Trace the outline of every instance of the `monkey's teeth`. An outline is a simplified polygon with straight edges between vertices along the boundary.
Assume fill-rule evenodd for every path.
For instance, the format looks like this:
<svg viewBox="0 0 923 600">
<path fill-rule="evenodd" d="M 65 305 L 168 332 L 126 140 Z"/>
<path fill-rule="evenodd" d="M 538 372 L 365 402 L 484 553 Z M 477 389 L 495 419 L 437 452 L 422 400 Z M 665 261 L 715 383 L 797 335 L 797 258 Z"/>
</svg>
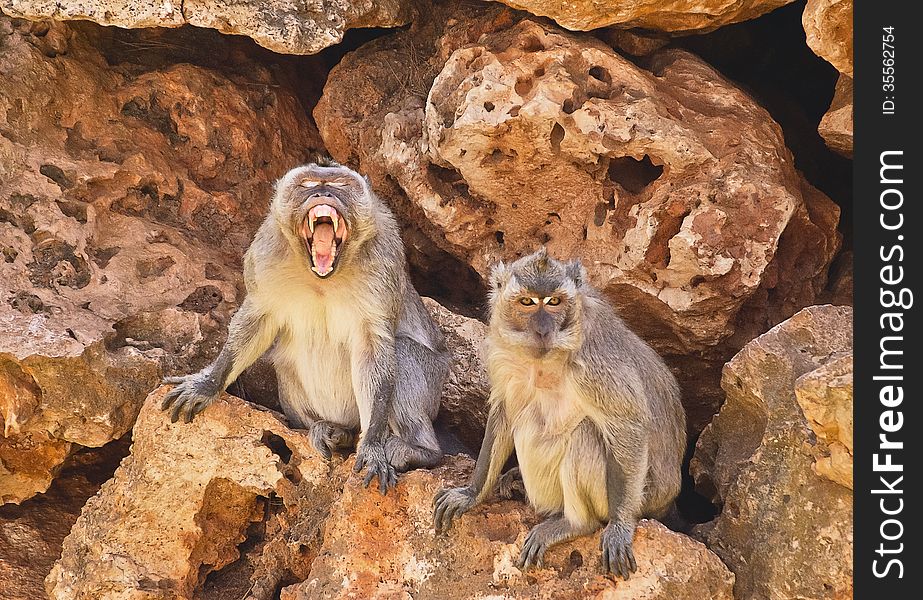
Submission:
<svg viewBox="0 0 923 600">
<path fill-rule="evenodd" d="M 315 229 L 315 227 L 316 215 L 312 214 L 309 217 L 309 225 L 310 231 L 313 236 Z"/>
<path fill-rule="evenodd" d="M 339 220 L 336 211 L 334 211 L 331 215 L 332 220 L 333 224 L 334 233 L 335 235 L 339 228 Z"/>
</svg>

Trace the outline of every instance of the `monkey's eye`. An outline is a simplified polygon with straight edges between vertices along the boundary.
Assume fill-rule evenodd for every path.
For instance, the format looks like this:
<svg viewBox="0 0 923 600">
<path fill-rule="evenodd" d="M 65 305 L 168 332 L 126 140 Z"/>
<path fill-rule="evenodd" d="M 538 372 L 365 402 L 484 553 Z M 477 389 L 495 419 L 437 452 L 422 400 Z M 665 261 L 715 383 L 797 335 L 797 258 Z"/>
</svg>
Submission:
<svg viewBox="0 0 923 600">
<path fill-rule="evenodd" d="M 321 182 L 314 180 L 303 180 L 300 184 L 301 187 L 309 188 L 318 186 Z"/>
<path fill-rule="evenodd" d="M 527 297 L 524 297 L 519 299 L 519 303 L 524 306 L 532 306 L 536 304 L 537 304 L 536 299 L 531 298 Z"/>
<path fill-rule="evenodd" d="M 543 299 L 543 300 L 545 304 L 551 306 L 555 306 L 560 305 L 561 301 L 560 297 L 547 297 Z"/>
</svg>

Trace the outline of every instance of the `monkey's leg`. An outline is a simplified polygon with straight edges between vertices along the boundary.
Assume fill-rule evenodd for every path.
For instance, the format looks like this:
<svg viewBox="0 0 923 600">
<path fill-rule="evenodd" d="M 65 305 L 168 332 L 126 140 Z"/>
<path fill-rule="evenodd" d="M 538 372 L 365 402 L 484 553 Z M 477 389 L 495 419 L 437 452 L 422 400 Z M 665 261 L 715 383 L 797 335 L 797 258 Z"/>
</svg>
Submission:
<svg viewBox="0 0 923 600">
<path fill-rule="evenodd" d="M 388 460 L 385 444 L 391 434 L 389 424 L 392 407 L 396 366 L 394 340 L 375 336 L 371 331 L 367 338 L 355 341 L 351 366 L 353 387 L 359 411 L 362 434 L 356 455 L 354 473 L 368 468 L 363 484 L 367 487 L 377 476 L 381 493 L 386 494 L 388 489 L 397 484 L 396 472 Z"/>
<path fill-rule="evenodd" d="M 512 433 L 502 405 L 502 400 L 492 398 L 485 434 L 473 474 L 468 486 L 459 488 L 446 488 L 437 493 L 434 499 L 434 523 L 437 533 L 448 530 L 455 517 L 459 516 L 484 499 L 495 486 L 503 467 L 513 450 L 513 442 Z"/>
<path fill-rule="evenodd" d="M 283 362 L 276 362 L 275 367 L 277 378 L 280 402 L 284 412 L 294 426 L 301 427 L 309 431 L 312 444 L 319 453 L 327 460 L 331 459 L 333 450 L 348 448 L 354 442 L 355 436 L 351 430 L 326 420 L 319 419 L 310 408 L 310 404 L 305 396 L 297 371 L 290 365 Z"/>
<path fill-rule="evenodd" d="M 532 566 L 542 567 L 543 563 L 543 557 L 548 548 L 555 544 L 567 541 L 596 531 L 599 527 L 599 523 L 573 524 L 564 515 L 551 518 L 538 524 L 529 531 L 523 544 L 518 564 L 521 569 L 526 569 Z"/>
<path fill-rule="evenodd" d="M 609 516 L 610 520 L 601 537 L 603 570 L 628 579 L 637 568 L 632 548 L 632 542 L 638 519 L 642 511 L 645 481 L 648 470 L 648 449 L 644 439 L 644 432 L 637 428 L 623 427 L 610 439 L 606 440 L 606 485 Z"/>
<path fill-rule="evenodd" d="M 197 414 L 210 404 L 224 389 L 269 348 L 278 332 L 268 316 L 260 312 L 251 300 L 246 299 L 230 321 L 227 341 L 213 363 L 197 373 L 180 377 L 167 377 L 163 383 L 177 384 L 163 399 L 161 409 L 166 410 L 172 408 L 171 421 L 176 422 L 181 415 L 187 424 Z"/>
<path fill-rule="evenodd" d="M 432 420 L 437 413 L 443 385 L 448 369 L 446 357 L 435 353 L 411 339 L 400 337 L 395 340 L 397 366 L 394 397 L 392 407 L 392 422 L 396 435 L 386 441 L 386 451 L 391 464 L 398 472 L 416 468 L 433 466 L 444 456 L 433 428 Z"/>
</svg>

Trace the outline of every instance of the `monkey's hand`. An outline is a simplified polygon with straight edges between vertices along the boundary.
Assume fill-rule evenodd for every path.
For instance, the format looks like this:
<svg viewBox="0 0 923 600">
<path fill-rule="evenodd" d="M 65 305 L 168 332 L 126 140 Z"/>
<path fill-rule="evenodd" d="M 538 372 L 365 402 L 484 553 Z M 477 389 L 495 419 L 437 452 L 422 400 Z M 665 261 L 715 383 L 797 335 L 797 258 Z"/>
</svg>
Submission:
<svg viewBox="0 0 923 600">
<path fill-rule="evenodd" d="M 174 424 L 182 414 L 185 423 L 189 423 L 194 416 L 206 408 L 221 392 L 220 384 L 211 376 L 211 372 L 207 369 L 194 374 L 177 377 L 168 377 L 163 380 L 163 384 L 176 384 L 176 386 L 165 395 L 161 405 L 163 411 L 172 408 L 171 420 Z"/>
<path fill-rule="evenodd" d="M 433 500 L 434 512 L 434 525 L 437 533 L 447 531 L 455 518 L 463 514 L 476 504 L 476 493 L 468 487 L 459 487 L 457 488 L 445 488 L 438 492 Z"/>
<path fill-rule="evenodd" d="M 397 481 L 396 471 L 388 460 L 383 442 L 375 442 L 363 440 L 358 449 L 354 468 L 354 472 L 359 473 L 364 467 L 368 469 L 363 483 L 367 488 L 376 476 L 379 482 L 379 487 L 382 494 L 386 495 L 388 490 L 396 485 Z"/>
<path fill-rule="evenodd" d="M 319 453 L 327 460 L 332 459 L 332 453 L 335 449 L 348 447 L 352 444 L 354 437 L 352 432 L 336 424 L 329 421 L 320 420 L 314 422 L 310 428 L 310 436 L 312 444 Z"/>
<path fill-rule="evenodd" d="M 601 536 L 602 560 L 603 571 L 629 580 L 630 573 L 636 571 L 637 567 L 632 548 L 632 541 L 635 527 L 621 521 L 613 520 L 605 528 Z"/>
</svg>

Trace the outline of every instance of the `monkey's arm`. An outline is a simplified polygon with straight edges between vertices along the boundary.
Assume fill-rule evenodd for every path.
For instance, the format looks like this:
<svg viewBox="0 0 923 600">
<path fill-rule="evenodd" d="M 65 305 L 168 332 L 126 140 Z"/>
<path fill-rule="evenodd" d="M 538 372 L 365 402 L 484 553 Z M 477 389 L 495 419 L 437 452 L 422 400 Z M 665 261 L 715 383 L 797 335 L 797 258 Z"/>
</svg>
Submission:
<svg viewBox="0 0 923 600">
<path fill-rule="evenodd" d="M 602 561 L 604 570 L 627 579 L 637 568 L 632 548 L 633 535 L 642 509 L 644 488 L 648 463 L 648 450 L 642 432 L 635 427 L 618 427 L 617 431 L 612 432 L 604 442 L 606 449 L 606 486 L 610 521 L 601 535 Z"/>
<path fill-rule="evenodd" d="M 234 315 L 229 326 L 228 338 L 220 353 L 213 363 L 197 373 L 180 377 L 165 378 L 164 383 L 178 384 L 164 397 L 161 407 L 163 411 L 172 408 L 171 421 L 176 422 L 182 414 L 184 422 L 190 422 L 194 416 L 205 408 L 232 382 L 249 366 L 267 350 L 272 343 L 277 332 L 268 316 L 257 309 L 252 300 L 246 299 Z"/>
<path fill-rule="evenodd" d="M 356 350 L 357 361 L 353 365 L 353 383 L 359 408 L 362 431 L 362 438 L 357 451 L 354 472 L 367 468 L 367 473 L 364 481 L 366 488 L 377 476 L 381 493 L 386 494 L 388 490 L 396 485 L 397 479 L 396 473 L 385 452 L 385 443 L 390 433 L 389 422 L 391 411 L 396 363 L 393 338 L 373 336 L 371 340 L 366 342 L 364 347 Z"/>
<path fill-rule="evenodd" d="M 502 402 L 492 398 L 492 405 L 489 414 L 485 434 L 473 474 L 468 486 L 459 488 L 446 488 L 437 493 L 434 499 L 434 522 L 437 532 L 447 531 L 453 520 L 484 499 L 494 487 L 502 469 L 513 449 L 512 435 Z"/>
</svg>

